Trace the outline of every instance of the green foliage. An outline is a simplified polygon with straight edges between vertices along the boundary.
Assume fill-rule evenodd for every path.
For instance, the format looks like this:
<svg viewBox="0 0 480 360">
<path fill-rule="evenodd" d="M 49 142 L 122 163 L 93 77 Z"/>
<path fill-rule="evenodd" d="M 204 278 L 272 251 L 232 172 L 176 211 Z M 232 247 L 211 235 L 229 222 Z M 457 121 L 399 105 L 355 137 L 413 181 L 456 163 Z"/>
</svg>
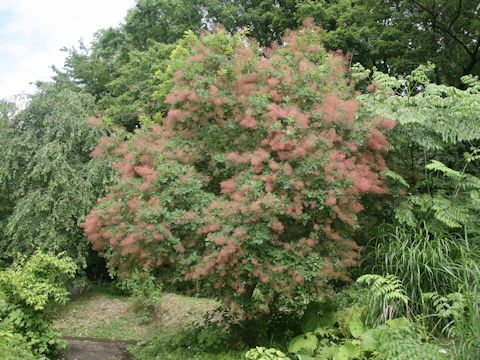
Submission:
<svg viewBox="0 0 480 360">
<path fill-rule="evenodd" d="M 4 130 L 3 129 L 7 128 L 10 122 L 15 116 L 18 112 L 19 111 L 18 106 L 15 101 L 15 99 L 8 100 L 6 99 L 0 99 L 0 129 Z"/>
<path fill-rule="evenodd" d="M 50 319 L 46 312 L 47 308 L 53 303 L 64 304 L 68 299 L 68 292 L 65 287 L 65 281 L 75 276 L 77 268 L 72 259 L 62 254 L 55 256 L 38 251 L 29 259 L 23 256 L 15 266 L 0 272 L 0 293 L 3 297 L 0 301 L 0 317 L 2 326 L 6 327 L 9 331 L 2 340 L 9 339 L 18 345 L 20 351 L 26 347 L 39 359 L 45 359 L 58 348 L 64 346 L 58 334 L 49 329 Z"/>
<path fill-rule="evenodd" d="M 409 299 L 405 292 L 404 286 L 397 276 L 388 274 L 385 277 L 380 275 L 372 274 L 366 274 L 357 279 L 358 284 L 367 284 L 369 287 L 368 299 L 369 305 L 369 313 L 367 319 L 370 323 L 374 324 L 383 323 L 394 318 L 398 312 L 409 312 Z"/>
<path fill-rule="evenodd" d="M 194 347 L 190 349 L 184 349 L 184 348 L 172 350 L 170 349 L 166 349 L 162 342 L 156 342 L 146 345 L 142 344 L 129 347 L 129 352 L 139 360 L 182 360 L 186 359 L 199 360 L 244 360 L 244 353 L 225 350 L 220 352 L 206 352 L 199 350 Z"/>
<path fill-rule="evenodd" d="M 432 306 L 425 311 L 426 316 L 433 318 L 438 322 L 434 325 L 442 327 L 441 332 L 453 340 L 455 345 L 454 350 L 455 354 L 464 359 L 476 359 L 480 354 L 480 300 L 478 296 L 478 291 L 480 284 L 480 268 L 477 262 L 471 259 L 464 259 L 463 264 L 464 270 L 459 291 L 450 293 L 446 295 L 441 295 L 436 292 L 425 293 L 424 298 Z"/>
<path fill-rule="evenodd" d="M 416 195 L 410 197 L 410 202 L 418 206 L 420 210 L 425 213 L 431 211 L 436 220 L 451 228 L 460 228 L 464 225 L 477 231 L 478 225 L 478 212 L 480 208 L 480 178 L 470 174 L 464 174 L 469 162 L 478 158 L 478 149 L 472 149 L 472 153 L 464 153 L 466 159 L 473 159 L 465 163 L 461 171 L 457 171 L 445 166 L 442 162 L 435 160 L 425 166 L 425 169 L 438 172 L 442 174 L 444 178 L 436 179 L 436 193 Z"/>
<path fill-rule="evenodd" d="M 62 49 L 68 53 L 64 66 L 64 71 L 54 68 L 56 74 L 54 78 L 57 86 L 92 95 L 96 101 L 96 109 L 107 112 L 104 125 L 122 125 L 129 131 L 133 131 L 141 122 L 146 121 L 156 112 L 164 110 L 163 104 L 153 103 L 151 96 L 158 81 L 154 75 L 156 71 L 164 72 L 164 62 L 173 48 L 171 44 L 182 37 L 186 30 L 200 30 L 203 11 L 197 2 L 181 0 L 170 1 L 160 0 L 142 0 L 136 2 L 135 6 L 129 10 L 124 23 L 115 28 L 102 29 L 97 32 L 90 47 L 80 42 L 79 48 Z"/>
<path fill-rule="evenodd" d="M 333 313 L 334 308 L 332 303 L 326 302 L 318 303 L 316 302 L 312 302 L 308 304 L 301 321 L 300 326 L 301 330 L 305 333 L 312 332 L 316 330 L 317 328 L 322 327 L 328 328 L 333 326 L 337 321 Z"/>
<path fill-rule="evenodd" d="M 29 348 L 28 345 L 24 339 L 19 333 L 15 333 L 14 329 L 12 324 L 2 321 L 0 324 L 0 358 L 6 360 L 16 360 L 20 359 L 29 360 L 34 360 L 37 358 L 35 356 Z"/>
<path fill-rule="evenodd" d="M 367 275 L 358 280 L 362 283 L 370 283 L 370 288 L 369 292 L 345 290 L 333 296 L 331 300 L 326 299 L 321 303 L 310 305 L 304 313 L 302 322 L 310 324 L 321 324 L 313 331 L 309 328 L 302 328 L 308 331 L 292 339 L 288 347 L 288 351 L 295 354 L 300 359 L 340 359 L 345 360 L 366 359 L 453 359 L 452 351 L 444 346 L 437 345 L 429 335 L 424 332 L 421 322 L 412 322 L 404 317 L 391 318 L 373 328 L 366 325 L 372 304 L 370 299 L 372 294 L 381 300 L 388 298 L 390 303 L 395 300 L 402 302 L 406 299 L 400 288 L 398 280 L 391 277 L 384 278 L 373 275 Z M 320 309 L 320 305 L 324 309 L 330 309 L 328 313 L 324 311 L 315 312 L 311 309 Z M 335 321 L 329 321 L 332 315 Z M 350 300 L 344 302 L 345 297 Z"/>
<path fill-rule="evenodd" d="M 423 293 L 438 292 L 443 295 L 458 291 L 458 285 L 462 280 L 462 275 L 464 268 L 461 264 L 461 253 L 473 260 L 478 257 L 478 250 L 471 247 L 470 242 L 467 237 L 463 238 L 457 235 L 452 235 L 431 231 L 427 224 L 423 223 L 416 227 L 403 226 L 392 229 L 385 227 L 382 235 L 372 243 L 373 271 L 380 274 L 393 274 L 400 279 L 411 299 L 411 307 L 415 313 L 423 313 L 426 309 L 423 297 Z"/>
<path fill-rule="evenodd" d="M 398 319 L 388 320 L 385 325 L 379 326 L 366 332 L 362 336 L 362 342 L 360 346 L 365 350 L 372 352 L 373 359 L 384 360 L 414 360 L 427 359 L 431 360 L 452 359 L 452 355 L 449 350 L 435 344 L 425 342 L 421 331 L 419 331 L 416 325 L 411 323 L 405 318 L 396 318 Z"/>
<path fill-rule="evenodd" d="M 115 78 L 108 82 L 105 86 L 108 93 L 99 100 L 97 104 L 101 109 L 105 111 L 105 115 L 102 120 L 104 125 L 122 125 L 126 130 L 131 131 L 139 124 L 144 124 L 150 119 L 152 115 L 162 111 L 165 112 L 165 107 L 163 103 L 153 102 L 152 95 L 161 83 L 155 75 L 157 73 L 163 73 L 166 69 L 166 61 L 175 46 L 151 42 L 145 51 L 133 50 L 128 53 L 129 58 L 128 62 L 119 66 Z"/>
<path fill-rule="evenodd" d="M 300 324 L 303 334 L 297 336 L 290 340 L 288 347 L 288 351 L 297 355 L 300 359 L 327 358 L 352 359 L 361 354 L 358 347 L 354 346 L 351 342 L 358 343 L 354 339 L 365 332 L 363 308 L 354 303 L 353 305 L 348 301 L 345 305 L 345 307 L 341 307 L 339 303 L 333 300 L 325 299 L 325 301 L 309 303 L 304 312 Z M 362 329 L 360 335 L 356 334 Z M 343 296 L 341 292 L 338 296 Z"/>
<path fill-rule="evenodd" d="M 255 347 L 257 348 L 250 349 L 245 355 L 245 359 L 248 360 L 291 360 L 285 354 L 278 350 L 277 349 L 260 347 Z"/>
<path fill-rule="evenodd" d="M 147 48 L 150 40 L 167 44 L 174 43 L 177 39 L 181 38 L 185 31 L 190 30 L 198 31 L 202 24 L 202 19 L 203 15 L 199 1 L 177 0 L 139 0 L 134 7 L 128 13 L 125 19 L 125 23 L 122 27 L 127 39 L 128 44 L 137 49 L 143 50 Z"/>
<path fill-rule="evenodd" d="M 65 278 L 73 278 L 77 269 L 71 258 L 67 257 L 63 254 L 55 256 L 37 251 L 29 260 L 25 257 L 20 258 L 17 264 L 12 268 L 5 269 L 0 275 L 0 286 L 8 304 L 21 304 L 24 306 L 32 307 L 35 311 L 45 310 L 46 305 L 51 301 L 62 304 L 66 302 L 68 298 L 68 292 L 64 285 Z"/>
<path fill-rule="evenodd" d="M 3 159 L 0 163 L 0 197 L 2 201 L 0 208 L 0 241 L 1 257 L 8 260 L 15 258 L 17 253 L 30 254 L 37 248 L 54 251 L 67 251 L 76 263 L 84 267 L 89 248 L 78 225 L 83 219 L 88 210 L 103 191 L 110 178 L 110 173 L 107 163 L 91 161 L 89 155 L 97 143 L 100 133 L 85 122 L 86 118 L 93 115 L 93 100 L 90 96 L 45 85 L 31 99 L 27 107 L 12 118 L 7 127 L 0 132 L 0 155 Z"/>
<path fill-rule="evenodd" d="M 233 334 L 230 327 L 233 317 L 226 308 L 220 307 L 215 310 L 204 315 L 202 322 L 193 322 L 190 326 L 179 333 L 172 336 L 167 341 L 167 346 L 172 349 L 181 348 L 187 348 L 194 347 L 199 350 L 207 352 L 217 352 L 226 351 L 233 340 Z"/>
<path fill-rule="evenodd" d="M 409 75 L 401 77 L 393 77 L 374 70 L 372 78 L 371 93 L 360 96 L 367 106 L 393 119 L 398 124 L 390 135 L 389 141 L 393 149 L 388 160 L 391 168 L 399 175 L 392 198 L 395 205 L 390 216 L 394 217 L 398 223 L 413 226 L 425 220 L 429 228 L 442 229 L 446 231 L 466 226 L 471 234 L 477 234 L 480 229 L 478 222 L 479 196 L 479 182 L 478 149 L 474 146 L 480 138 L 480 97 L 478 77 L 467 76 L 461 77 L 465 88 L 461 90 L 451 86 L 440 85 L 430 82 L 428 75 L 435 68 L 430 63 L 419 67 Z M 356 66 L 356 76 L 363 77 L 369 74 L 362 66 Z"/>
<path fill-rule="evenodd" d="M 479 74 L 479 61 L 476 49 L 478 37 L 478 20 L 475 16 L 475 1 L 445 0 L 437 7 L 425 1 L 394 0 L 384 4 L 369 0 L 305 1 L 284 0 L 242 1 L 200 0 L 190 1 L 140 0 L 129 11 L 123 23 L 116 28 L 103 29 L 97 32 L 90 50 L 82 43 L 78 49 L 70 49 L 65 65 L 66 72 L 57 71 L 56 84 L 88 92 L 98 100 L 112 95 L 106 84 L 116 80 L 119 68 L 130 62 L 130 51 L 149 51 L 152 42 L 171 44 L 180 39 L 185 31 L 192 30 L 196 33 L 202 28 L 212 28 L 214 23 L 220 23 L 229 31 L 234 32 L 242 28 L 249 28 L 252 35 L 262 46 L 267 46 L 273 41 L 280 41 L 286 29 L 297 29 L 306 17 L 313 17 L 315 21 L 323 26 L 322 37 L 327 49 L 334 51 L 340 49 L 352 54 L 353 60 L 371 68 L 375 66 L 382 71 L 392 74 L 406 74 L 425 61 L 432 61 L 439 65 L 435 73 L 436 83 L 458 84 L 459 77 L 468 74 Z M 137 105 L 129 111 L 138 109 Z"/>
<path fill-rule="evenodd" d="M 318 340 L 316 336 L 312 333 L 306 333 L 293 338 L 290 342 L 288 347 L 288 351 L 295 354 L 311 356 L 313 355 L 316 349 L 318 344 Z"/>
<path fill-rule="evenodd" d="M 119 160 L 112 165 L 120 174 L 117 184 L 89 215 L 83 226 L 95 249 L 109 256 L 110 266 L 119 267 L 122 273 L 136 266 L 161 269 L 167 282 L 200 281 L 205 291 L 246 307 L 252 306 L 251 295 L 256 287 L 265 298 L 265 312 L 276 295 L 293 296 L 300 293 L 313 294 L 334 279 L 348 279 L 347 269 L 357 263 L 359 246 L 352 240 L 351 234 L 356 228 L 363 195 L 379 195 L 387 192 L 382 171 L 388 171 L 381 156 L 388 146 L 383 132 L 391 128 L 392 124 L 367 112 L 359 116 L 360 104 L 353 100 L 354 89 L 346 73 L 344 58 L 336 54 L 327 54 L 319 43 L 318 28 L 306 20 L 304 28 L 285 36 L 286 46 L 272 45 L 265 58 L 261 57 L 257 44 L 251 42 L 241 33 L 232 36 L 222 31 L 207 34 L 195 40 L 190 33 L 185 40 L 190 50 L 175 49 L 181 59 L 173 57 L 166 70 L 175 71 L 169 95 L 164 99 L 171 109 L 161 123 L 143 127 L 127 142 L 105 137 L 95 153 L 115 152 Z"/>
<path fill-rule="evenodd" d="M 479 267 L 472 259 L 466 259 L 462 254 L 463 260 L 459 272 L 446 274 L 452 277 L 451 281 L 456 278 L 455 284 L 460 287 L 458 291 L 441 295 L 437 292 L 425 292 L 421 293 L 424 303 L 416 306 L 417 312 L 413 312 L 407 305 L 407 315 L 416 322 L 411 323 L 405 318 L 390 319 L 386 321 L 388 328 L 382 325 L 368 331 L 361 335 L 363 340 L 362 345 L 368 350 L 378 351 L 379 358 L 384 359 L 396 358 L 401 355 L 391 349 L 399 349 L 406 354 L 411 354 L 418 352 L 430 358 L 437 356 L 458 356 L 463 359 L 476 359 L 480 353 L 479 340 L 480 329 L 479 324 L 479 310 L 478 288 L 480 276 Z M 369 308 L 375 308 L 377 300 L 385 298 L 387 293 L 391 294 L 395 298 L 402 300 L 403 296 L 398 296 L 398 288 L 404 288 L 395 277 L 392 281 L 390 276 L 385 277 L 369 274 L 359 278 L 360 282 L 369 282 L 371 286 L 369 292 L 374 296 L 370 298 Z M 444 341 L 444 335 L 450 340 L 451 352 L 431 344 L 435 341 Z M 375 282 L 381 280 L 382 287 L 376 286 Z M 410 274 L 416 270 L 409 269 Z M 387 344 L 394 341 L 396 344 Z M 394 331 L 383 332 L 390 329 Z M 452 265 L 446 263 L 446 267 Z"/>
<path fill-rule="evenodd" d="M 299 19 L 295 16 L 299 2 L 292 0 L 255 0 L 246 2 L 238 0 L 221 1 L 215 0 L 200 1 L 208 14 L 209 21 L 220 23 L 230 32 L 234 32 L 242 28 L 247 27 L 254 38 L 262 45 L 267 46 L 276 41 L 281 41 L 286 29 L 297 29 L 301 24 L 304 18 Z"/>
<path fill-rule="evenodd" d="M 123 279 L 117 281 L 117 288 L 122 291 L 122 293 L 132 296 L 135 298 L 134 304 L 135 308 L 149 316 L 154 316 L 158 314 L 159 308 L 159 304 L 162 293 L 162 289 L 161 284 L 157 284 L 156 277 L 147 271 L 143 270 L 136 270 Z"/>
</svg>

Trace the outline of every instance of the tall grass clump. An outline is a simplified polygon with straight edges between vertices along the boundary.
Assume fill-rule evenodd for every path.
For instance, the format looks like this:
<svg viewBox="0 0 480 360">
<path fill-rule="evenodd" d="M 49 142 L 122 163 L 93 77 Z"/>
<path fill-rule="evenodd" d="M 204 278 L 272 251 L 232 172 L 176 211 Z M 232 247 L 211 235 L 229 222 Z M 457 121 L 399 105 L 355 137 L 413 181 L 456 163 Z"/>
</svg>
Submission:
<svg viewBox="0 0 480 360">
<path fill-rule="evenodd" d="M 475 259 L 462 256 L 462 278 L 458 279 L 461 283 L 461 287 L 459 291 L 463 296 L 464 300 L 461 315 L 456 317 L 451 324 L 451 328 L 447 327 L 449 334 L 455 341 L 457 347 L 455 350 L 463 359 L 480 359 L 480 298 L 479 294 L 480 286 L 480 267 L 478 263 L 478 255 Z"/>
<path fill-rule="evenodd" d="M 475 243 L 469 240 L 467 230 L 464 235 L 439 233 L 430 230 L 424 222 L 416 227 L 391 227 L 384 230 L 382 235 L 373 240 L 374 247 L 371 252 L 374 262 L 369 270 L 377 274 L 391 274 L 400 280 L 410 301 L 409 309 L 422 324 L 426 333 L 440 335 L 447 338 L 455 354 L 464 359 L 480 359 L 480 298 L 478 294 L 480 287 L 480 252 Z"/>
<path fill-rule="evenodd" d="M 449 339 L 451 347 L 455 355 L 462 359 L 474 360 L 480 358 L 480 300 L 478 293 L 480 282 L 480 268 L 474 259 L 466 259 L 462 253 L 462 278 L 458 279 L 461 284 L 458 291 L 447 294 L 446 296 L 440 295 L 436 292 L 424 294 L 424 298 L 430 302 L 429 313 L 423 314 L 423 318 L 429 318 L 436 321 L 434 328 L 441 329 L 441 333 Z"/>
<path fill-rule="evenodd" d="M 462 281 L 462 253 L 467 254 L 471 252 L 467 238 L 443 233 L 436 233 L 430 230 L 424 222 L 416 227 L 399 226 L 384 230 L 383 234 L 375 239 L 374 243 L 375 247 L 373 252 L 374 264 L 371 270 L 375 273 L 396 275 L 401 281 L 411 301 L 412 310 L 416 313 L 422 313 L 426 310 L 423 293 L 436 292 L 443 295 L 457 291 Z"/>
</svg>

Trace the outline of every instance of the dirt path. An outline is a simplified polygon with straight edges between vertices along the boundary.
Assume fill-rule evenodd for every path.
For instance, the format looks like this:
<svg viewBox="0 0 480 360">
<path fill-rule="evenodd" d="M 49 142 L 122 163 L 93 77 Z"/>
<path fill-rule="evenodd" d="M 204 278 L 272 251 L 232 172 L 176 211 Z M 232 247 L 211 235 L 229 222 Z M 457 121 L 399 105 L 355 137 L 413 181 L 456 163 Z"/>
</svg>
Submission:
<svg viewBox="0 0 480 360">
<path fill-rule="evenodd" d="M 126 346 L 141 341 L 149 341 L 167 334 L 176 333 L 193 321 L 201 322 L 205 313 L 218 307 L 218 302 L 210 299 L 194 298 L 174 294 L 164 293 L 160 301 L 158 314 L 151 315 L 136 309 L 134 298 L 117 296 L 109 292 L 108 288 L 97 287 L 77 298 L 66 305 L 55 309 L 55 320 L 52 328 L 60 333 L 69 346 L 56 360 L 133 360 L 126 350 Z"/>
<path fill-rule="evenodd" d="M 58 360 L 133 360 L 133 358 L 126 349 L 126 346 L 133 342 L 104 340 L 92 338 L 65 338 L 64 340 L 67 342 L 69 346 L 67 350 L 63 351 L 57 359 Z"/>
</svg>

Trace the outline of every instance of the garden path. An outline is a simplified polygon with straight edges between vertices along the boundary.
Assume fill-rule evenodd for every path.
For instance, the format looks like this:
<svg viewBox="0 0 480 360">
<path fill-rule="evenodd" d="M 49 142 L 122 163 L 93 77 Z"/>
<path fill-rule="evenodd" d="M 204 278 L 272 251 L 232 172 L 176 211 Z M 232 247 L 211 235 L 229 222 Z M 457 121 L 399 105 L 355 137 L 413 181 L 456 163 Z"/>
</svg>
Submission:
<svg viewBox="0 0 480 360">
<path fill-rule="evenodd" d="M 69 348 L 61 353 L 57 360 L 134 360 L 126 349 L 126 345 L 130 344 L 133 342 L 123 341 L 117 341 L 89 338 L 72 338 L 63 339 L 69 344 Z"/>
</svg>

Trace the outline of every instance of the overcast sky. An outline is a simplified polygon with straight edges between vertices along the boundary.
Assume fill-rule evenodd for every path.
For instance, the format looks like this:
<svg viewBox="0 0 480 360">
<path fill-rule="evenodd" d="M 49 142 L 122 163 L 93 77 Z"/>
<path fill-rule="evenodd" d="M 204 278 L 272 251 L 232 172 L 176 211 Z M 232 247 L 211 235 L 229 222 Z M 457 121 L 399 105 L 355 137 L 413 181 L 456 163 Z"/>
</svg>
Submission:
<svg viewBox="0 0 480 360">
<path fill-rule="evenodd" d="M 78 47 L 78 41 L 82 38 L 85 44 L 90 44 L 94 33 L 101 28 L 116 27 L 123 21 L 128 9 L 134 6 L 136 0 L 0 0 L 0 98 L 7 98 L 23 92 L 33 93 L 36 87 L 30 83 L 38 80 L 47 81 L 51 80 L 53 72 L 49 67 L 53 64 L 59 68 L 63 66 L 66 53 L 59 50 L 64 47 L 70 48 L 74 46 Z"/>
</svg>

